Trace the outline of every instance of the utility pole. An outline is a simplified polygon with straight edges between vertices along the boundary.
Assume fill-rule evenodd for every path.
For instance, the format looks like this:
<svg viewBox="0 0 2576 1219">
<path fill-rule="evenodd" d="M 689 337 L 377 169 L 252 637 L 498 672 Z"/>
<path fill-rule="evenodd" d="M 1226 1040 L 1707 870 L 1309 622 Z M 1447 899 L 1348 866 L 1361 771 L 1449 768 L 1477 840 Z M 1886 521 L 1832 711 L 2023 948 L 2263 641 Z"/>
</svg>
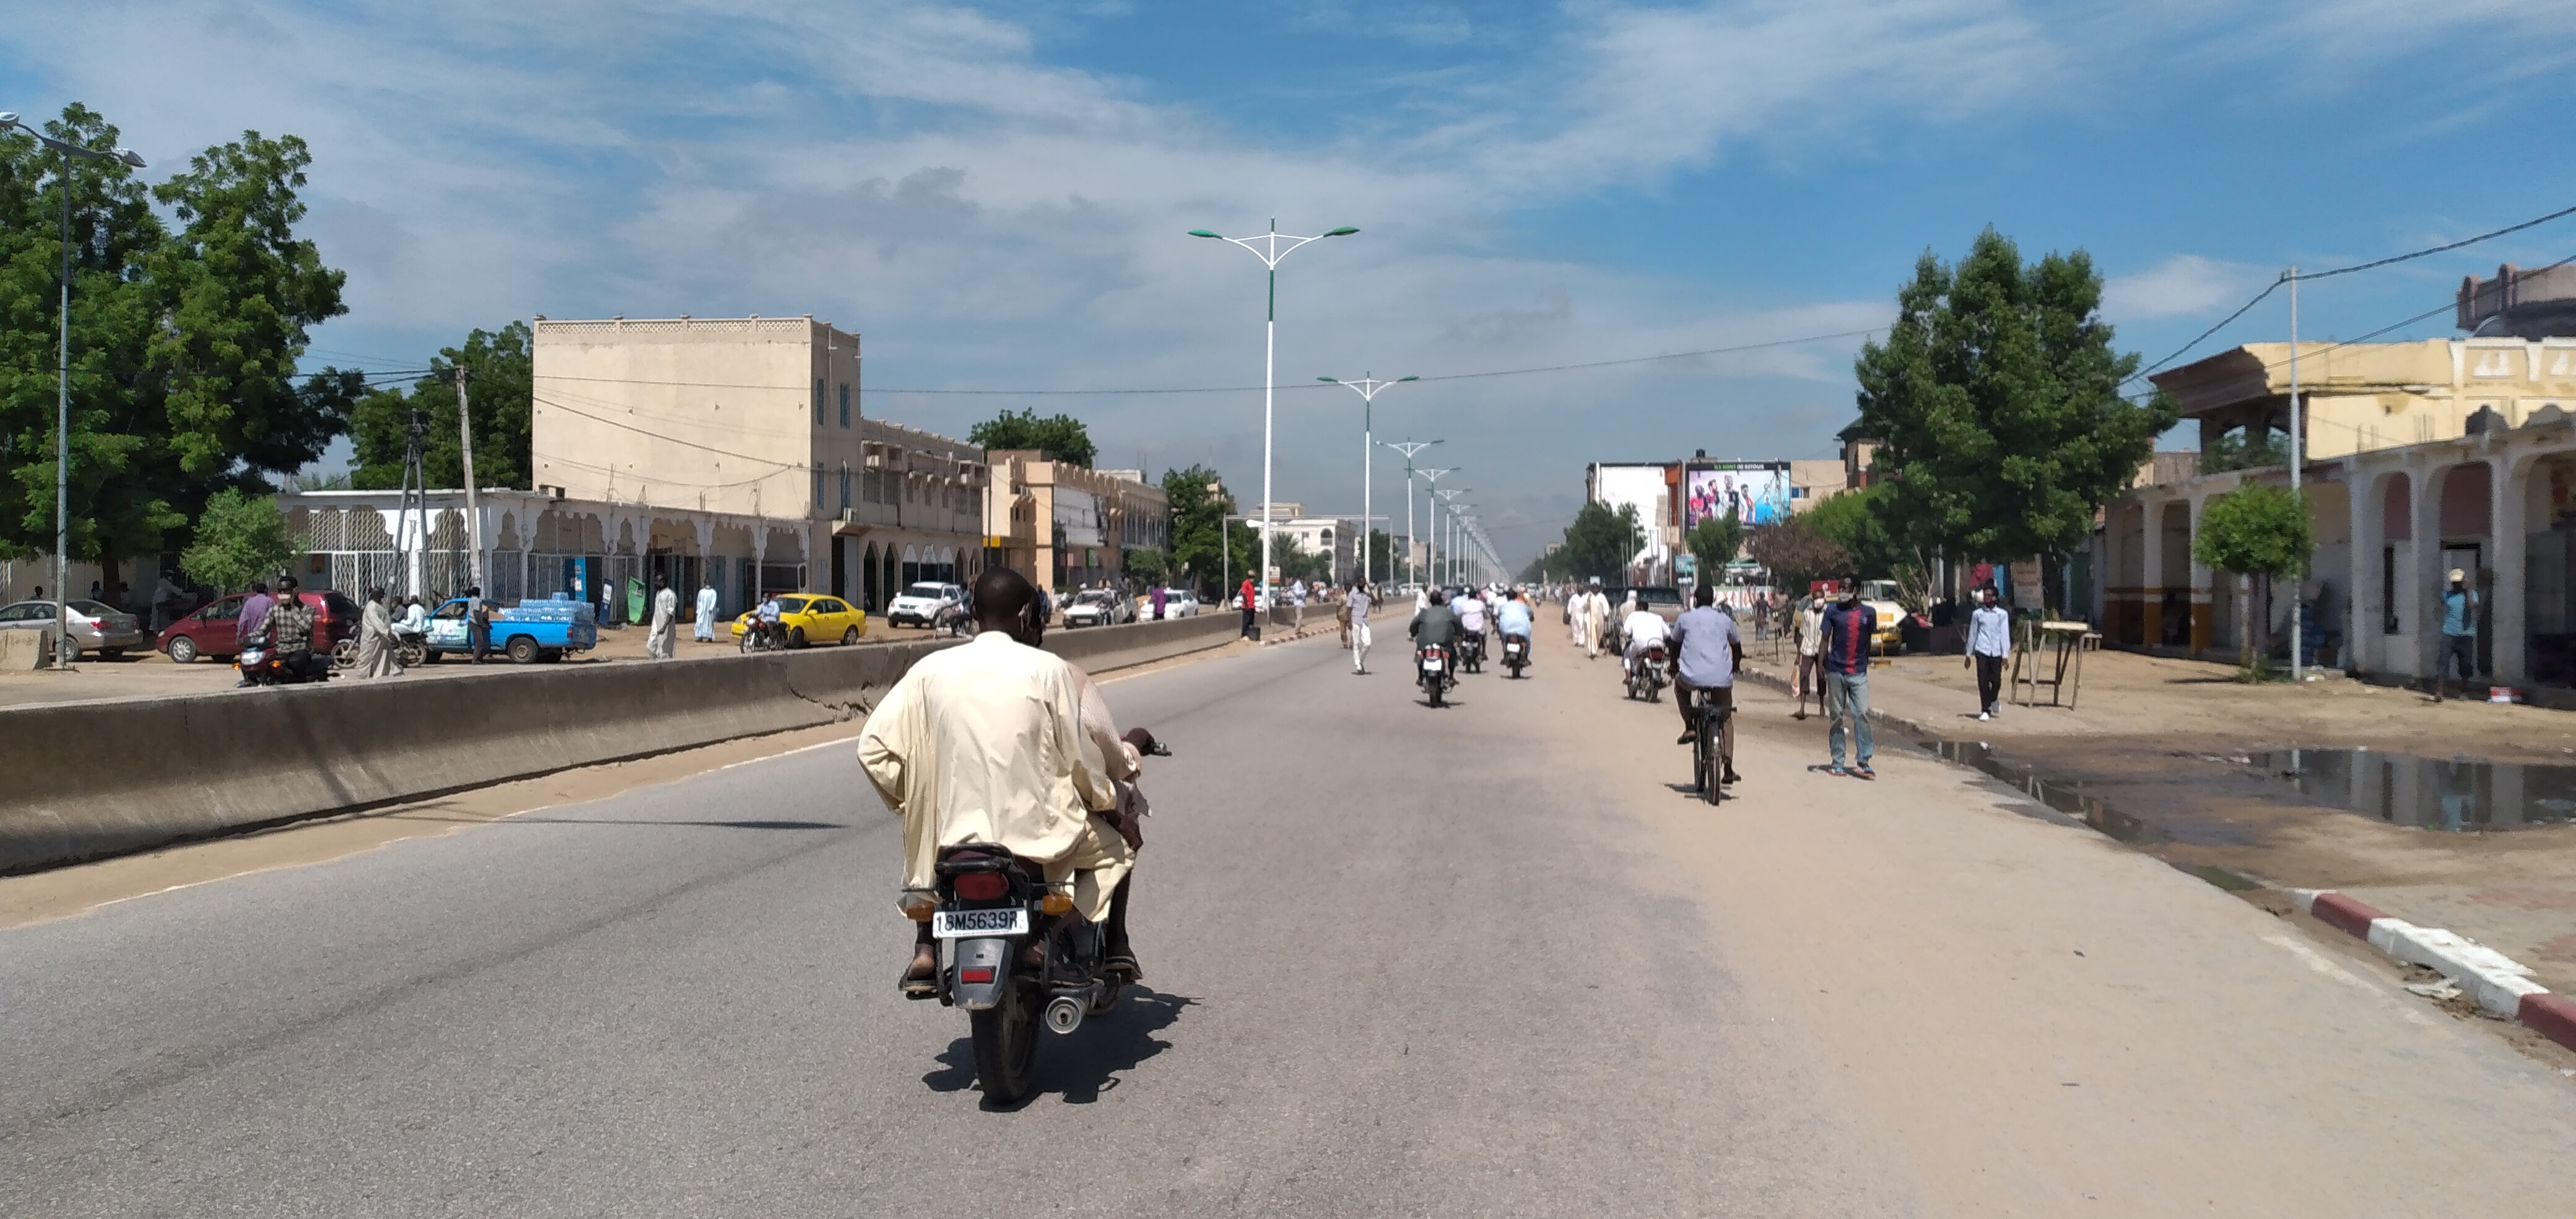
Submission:
<svg viewBox="0 0 2576 1219">
<path fill-rule="evenodd" d="M 483 539 L 479 508 L 479 499 L 473 465 L 472 437 L 467 386 L 468 370 L 460 363 L 453 368 L 458 401 L 461 469 L 464 486 L 469 554 L 469 586 L 482 590 L 485 582 Z"/>
<path fill-rule="evenodd" d="M 1407 514 L 1407 533 L 1405 537 L 1405 554 L 1406 574 L 1409 582 L 1419 583 L 1419 573 L 1412 555 L 1415 529 L 1411 484 L 1415 471 L 1411 461 L 1419 452 L 1444 441 L 1416 442 L 1408 440 L 1401 442 L 1380 442 L 1385 446 L 1402 454 L 1405 459 Z"/>
<path fill-rule="evenodd" d="M 2295 506 L 2304 516 L 2306 507 L 2302 493 L 2303 439 L 2298 329 L 2298 272 L 2294 265 L 2284 273 L 2289 285 L 2290 388 L 2289 401 L 2289 481 Z M 2294 575 L 2291 620 L 2291 642 L 2289 660 L 2293 685 L 2302 680 L 2301 664 L 2303 640 L 2299 599 L 2302 578 Z"/>
<path fill-rule="evenodd" d="M 406 596 L 420 596 L 423 592 L 421 576 L 427 519 L 424 451 L 427 422 L 422 412 L 415 407 L 410 409 L 406 427 L 407 442 L 396 537 L 397 558 L 402 564 Z"/>
<path fill-rule="evenodd" d="M 1439 559 L 1442 553 L 1437 547 L 1439 528 L 1438 503 L 1436 499 L 1436 480 L 1460 468 L 1453 467 L 1442 469 L 1423 468 L 1416 471 L 1426 483 L 1425 507 L 1432 537 L 1425 542 L 1426 551 L 1424 565 L 1427 575 L 1433 583 L 1439 580 Z M 1410 513 L 1410 500 L 1408 495 L 1408 513 Z"/>
</svg>

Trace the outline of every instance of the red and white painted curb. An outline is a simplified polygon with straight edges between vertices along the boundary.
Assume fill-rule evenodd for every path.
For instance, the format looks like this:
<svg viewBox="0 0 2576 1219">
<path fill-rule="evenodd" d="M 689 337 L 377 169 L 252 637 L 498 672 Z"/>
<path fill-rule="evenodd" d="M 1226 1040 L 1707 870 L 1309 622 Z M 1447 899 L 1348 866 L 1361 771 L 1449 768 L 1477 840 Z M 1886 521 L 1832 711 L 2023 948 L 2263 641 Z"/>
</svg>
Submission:
<svg viewBox="0 0 2576 1219">
<path fill-rule="evenodd" d="M 2530 969 L 2487 947 L 2443 929 L 2419 927 L 2387 915 L 2348 895 L 2331 890 L 2286 890 L 2302 912 L 2364 941 L 2393 959 L 2435 969 L 2472 997 L 2482 1010 L 2499 1019 L 2516 1021 L 2569 1049 L 2576 1049 L 2576 998 L 2552 993 L 2531 980 Z"/>
</svg>

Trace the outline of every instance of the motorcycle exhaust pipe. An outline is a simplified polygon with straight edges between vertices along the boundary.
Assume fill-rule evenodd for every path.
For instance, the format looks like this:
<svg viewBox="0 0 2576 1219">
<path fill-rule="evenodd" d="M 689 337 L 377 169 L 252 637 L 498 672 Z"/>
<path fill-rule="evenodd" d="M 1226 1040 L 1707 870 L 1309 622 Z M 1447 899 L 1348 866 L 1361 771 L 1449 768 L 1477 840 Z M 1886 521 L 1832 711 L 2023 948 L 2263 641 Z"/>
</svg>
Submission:
<svg viewBox="0 0 2576 1219">
<path fill-rule="evenodd" d="M 1052 1031 L 1060 1035 L 1068 1035 L 1077 1030 L 1085 1017 L 1085 1003 L 1073 996 L 1059 996 L 1050 1002 L 1044 1012 L 1045 1022 Z"/>
</svg>

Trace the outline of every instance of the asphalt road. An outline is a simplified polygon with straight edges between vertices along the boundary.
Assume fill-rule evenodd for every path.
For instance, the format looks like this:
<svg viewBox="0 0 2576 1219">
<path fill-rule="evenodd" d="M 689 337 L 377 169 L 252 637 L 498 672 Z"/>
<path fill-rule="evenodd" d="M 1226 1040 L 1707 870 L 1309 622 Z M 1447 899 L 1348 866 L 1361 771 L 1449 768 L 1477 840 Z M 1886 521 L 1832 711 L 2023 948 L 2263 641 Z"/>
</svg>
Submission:
<svg viewBox="0 0 2576 1219">
<path fill-rule="evenodd" d="M 1670 709 L 1623 703 L 1604 662 L 1586 664 L 1548 632 L 1531 681 L 1471 676 L 1449 710 L 1422 706 L 1388 646 L 1378 676 L 1354 677 L 1327 640 L 1230 655 L 1111 683 L 1121 720 L 1153 726 L 1179 750 L 1147 776 L 1156 801 L 1135 915 L 1148 992 L 1041 1049 L 1041 1094 L 1008 1113 L 980 1106 L 961 1014 L 895 995 L 910 928 L 892 909 L 898 833 L 839 744 L 303 867 L 240 876 L 0 932 L 0 1214 L 16 1215 L 1711 1214 L 2566 1214 L 2576 1207 L 2576 1082 L 2201 881 L 2034 814 L 1996 787 L 1887 746 L 1876 785 L 1811 773 L 1819 732 L 1748 690 L 1744 797 L 1712 811 L 1674 788 L 1687 772 Z"/>
</svg>

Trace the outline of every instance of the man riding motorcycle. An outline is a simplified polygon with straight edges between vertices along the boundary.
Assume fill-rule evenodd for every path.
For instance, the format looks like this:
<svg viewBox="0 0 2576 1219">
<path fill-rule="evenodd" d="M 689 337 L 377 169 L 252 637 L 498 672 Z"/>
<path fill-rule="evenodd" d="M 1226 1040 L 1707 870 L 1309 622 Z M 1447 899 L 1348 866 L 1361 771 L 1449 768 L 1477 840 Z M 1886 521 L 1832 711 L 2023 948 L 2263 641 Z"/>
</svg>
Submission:
<svg viewBox="0 0 2576 1219">
<path fill-rule="evenodd" d="M 1529 644 L 1532 632 L 1533 617 L 1531 608 L 1518 588 L 1513 588 L 1496 612 L 1497 627 L 1506 641 L 1517 639 L 1521 645 L 1521 653 L 1524 663 L 1529 659 Z"/>
<path fill-rule="evenodd" d="M 1075 910 L 1056 917 L 1026 950 L 1043 962 L 1047 944 L 1076 918 L 1105 924 L 1108 968 L 1142 978 L 1125 933 L 1129 875 L 1145 805 L 1130 783 L 1139 770 L 1137 747 L 1119 739 L 1096 689 L 1078 669 L 1037 646 L 1043 635 L 1036 592 L 1018 572 L 996 567 L 979 576 L 973 589 L 978 631 L 968 643 L 922 656 L 877 706 L 858 740 L 858 759 L 886 805 L 903 819 L 907 866 L 900 908 L 918 922 L 915 953 L 899 984 L 908 996 L 927 997 L 937 992 L 937 958 L 930 920 L 938 902 L 934 869 L 943 849 L 973 843 L 996 844 L 1042 868 L 1046 882 L 1069 884 Z"/>
<path fill-rule="evenodd" d="M 1666 641 L 1667 625 L 1660 615 L 1645 607 L 1633 595 L 1625 603 L 1629 611 L 1619 625 L 1623 641 L 1623 672 L 1631 672 L 1649 648 L 1662 645 Z"/>
<path fill-rule="evenodd" d="M 1435 646 L 1445 648 L 1453 648 L 1460 631 L 1460 622 L 1444 590 L 1434 588 L 1428 595 L 1428 604 L 1418 611 L 1407 628 L 1418 650 Z"/>
<path fill-rule="evenodd" d="M 317 655 L 312 647 L 316 616 L 314 611 L 300 596 L 298 581 L 292 575 L 279 578 L 276 606 L 267 614 L 266 627 L 272 654 L 289 675 L 299 681 L 321 681 L 330 671 L 330 659 L 325 655 Z"/>
</svg>

